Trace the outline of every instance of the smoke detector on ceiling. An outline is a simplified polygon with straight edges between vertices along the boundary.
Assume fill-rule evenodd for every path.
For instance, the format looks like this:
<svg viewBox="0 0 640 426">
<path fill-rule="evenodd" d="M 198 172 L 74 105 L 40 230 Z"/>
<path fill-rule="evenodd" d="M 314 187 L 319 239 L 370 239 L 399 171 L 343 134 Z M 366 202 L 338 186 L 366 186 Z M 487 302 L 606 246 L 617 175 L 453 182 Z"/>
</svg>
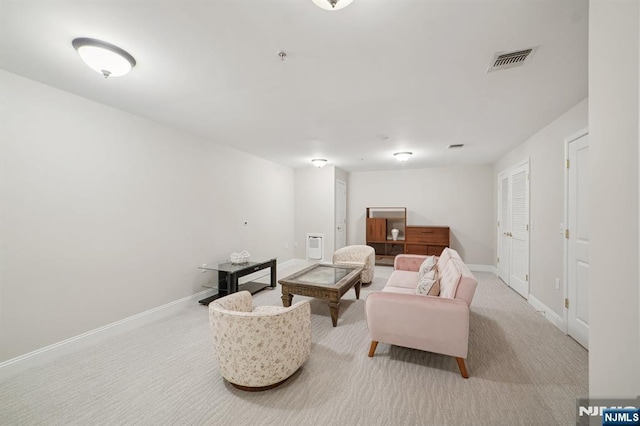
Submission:
<svg viewBox="0 0 640 426">
<path fill-rule="evenodd" d="M 534 54 L 538 47 L 534 47 L 508 52 L 499 52 L 495 53 L 492 63 L 488 69 L 487 72 L 502 70 L 525 65 Z"/>
</svg>

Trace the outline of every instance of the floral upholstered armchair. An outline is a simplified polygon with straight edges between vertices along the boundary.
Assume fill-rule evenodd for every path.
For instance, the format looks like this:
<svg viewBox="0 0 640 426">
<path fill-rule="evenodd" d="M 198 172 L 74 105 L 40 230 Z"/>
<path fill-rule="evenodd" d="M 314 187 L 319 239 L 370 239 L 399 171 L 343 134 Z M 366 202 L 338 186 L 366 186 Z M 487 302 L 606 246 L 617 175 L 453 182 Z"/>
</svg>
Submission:
<svg viewBox="0 0 640 426">
<path fill-rule="evenodd" d="M 367 245 L 352 245 L 350 246 L 346 246 L 335 251 L 332 260 L 335 265 L 359 266 L 363 268 L 361 275 L 361 285 L 367 285 L 371 283 L 374 277 L 375 259 L 375 252 L 373 248 Z"/>
<path fill-rule="evenodd" d="M 310 322 L 311 318 L 309 300 L 302 301 L 290 307 L 270 306 L 261 306 L 253 307 L 251 294 L 247 291 L 240 291 L 218 299 L 209 304 L 209 314 L 215 353 L 222 376 L 234 386 L 243 390 L 256 391 L 269 389 L 278 386 L 299 369 L 310 356 L 311 342 Z"/>
</svg>

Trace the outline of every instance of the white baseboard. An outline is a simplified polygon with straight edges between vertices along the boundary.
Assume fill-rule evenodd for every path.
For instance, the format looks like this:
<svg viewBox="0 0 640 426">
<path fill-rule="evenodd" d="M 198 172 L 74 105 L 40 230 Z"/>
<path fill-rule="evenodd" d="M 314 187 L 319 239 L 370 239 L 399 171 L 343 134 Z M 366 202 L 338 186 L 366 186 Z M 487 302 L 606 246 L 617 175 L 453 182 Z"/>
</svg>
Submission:
<svg viewBox="0 0 640 426">
<path fill-rule="evenodd" d="M 495 266 L 491 265 L 471 264 L 467 264 L 467 266 L 471 271 L 484 272 L 488 272 L 497 275 L 497 270 Z"/>
<path fill-rule="evenodd" d="M 207 289 L 200 292 L 123 319 L 56 343 L 0 363 L 0 381 L 20 373 L 30 368 L 40 366 L 53 361 L 61 356 L 66 355 L 96 343 L 104 339 L 136 328 L 169 315 L 174 314 L 177 310 L 185 308 L 186 306 L 210 295 L 213 289 Z M 298 267 L 308 263 L 304 260 L 292 259 L 276 265 L 278 270 L 293 267 Z"/>
<path fill-rule="evenodd" d="M 545 305 L 538 299 L 533 295 L 529 294 L 528 303 L 544 315 L 546 319 L 554 325 L 564 333 L 566 333 L 564 319 L 559 315 Z"/>
<path fill-rule="evenodd" d="M 152 321 L 157 320 L 174 313 L 188 304 L 201 299 L 211 294 L 211 288 L 195 294 L 137 314 L 73 337 L 36 350 L 12 359 L 0 363 L 0 381 L 30 368 L 40 366 L 55 360 L 61 356 L 66 355 L 83 348 L 96 343 L 106 338 L 137 328 Z"/>
</svg>

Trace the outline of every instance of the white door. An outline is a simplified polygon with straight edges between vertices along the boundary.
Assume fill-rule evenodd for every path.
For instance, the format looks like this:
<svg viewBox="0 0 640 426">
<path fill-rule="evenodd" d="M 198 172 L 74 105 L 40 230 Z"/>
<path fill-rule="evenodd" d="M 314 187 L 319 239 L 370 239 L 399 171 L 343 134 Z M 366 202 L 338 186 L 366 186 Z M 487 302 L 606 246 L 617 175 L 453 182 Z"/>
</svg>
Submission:
<svg viewBox="0 0 640 426">
<path fill-rule="evenodd" d="M 528 299 L 529 291 L 528 275 L 529 269 L 529 165 L 528 162 L 511 170 L 511 203 L 510 220 L 511 228 L 510 232 L 511 246 L 509 285 L 526 299 Z"/>
<path fill-rule="evenodd" d="M 527 300 L 529 295 L 529 162 L 526 161 L 498 175 L 498 260 L 497 265 L 498 277 Z"/>
<path fill-rule="evenodd" d="M 589 272 L 589 222 L 588 218 L 589 192 L 589 157 L 588 134 L 568 143 L 568 176 L 567 180 L 568 200 L 567 208 L 568 216 L 568 227 L 565 235 L 568 239 L 567 260 L 567 300 L 564 306 L 568 305 L 568 334 L 586 348 L 588 348 L 588 338 L 589 320 L 588 316 Z"/>
<path fill-rule="evenodd" d="M 346 246 L 346 205 L 347 201 L 346 196 L 346 183 L 338 180 L 336 181 L 335 202 L 335 221 L 336 225 L 335 234 L 335 250 Z"/>
<path fill-rule="evenodd" d="M 510 227 L 510 181 L 508 173 L 501 173 L 498 178 L 498 234 L 497 238 L 498 244 L 498 252 L 497 265 L 498 277 L 504 281 L 508 286 L 509 282 L 510 254 L 511 250 L 509 233 Z"/>
</svg>

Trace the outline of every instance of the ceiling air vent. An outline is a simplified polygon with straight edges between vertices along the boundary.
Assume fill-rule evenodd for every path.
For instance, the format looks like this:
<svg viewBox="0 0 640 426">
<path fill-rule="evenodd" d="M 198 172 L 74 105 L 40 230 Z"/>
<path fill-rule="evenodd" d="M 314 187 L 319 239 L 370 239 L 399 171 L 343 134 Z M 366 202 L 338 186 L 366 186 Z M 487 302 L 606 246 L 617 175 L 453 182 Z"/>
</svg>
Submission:
<svg viewBox="0 0 640 426">
<path fill-rule="evenodd" d="M 496 53 L 492 62 L 492 64 L 486 72 L 490 72 L 507 69 L 518 66 L 524 65 L 526 61 L 530 58 L 537 48 L 538 47 L 534 47 L 526 49 L 503 53 Z"/>
<path fill-rule="evenodd" d="M 465 145 L 463 144 L 451 144 L 447 146 L 447 149 L 450 149 L 461 148 Z"/>
</svg>

